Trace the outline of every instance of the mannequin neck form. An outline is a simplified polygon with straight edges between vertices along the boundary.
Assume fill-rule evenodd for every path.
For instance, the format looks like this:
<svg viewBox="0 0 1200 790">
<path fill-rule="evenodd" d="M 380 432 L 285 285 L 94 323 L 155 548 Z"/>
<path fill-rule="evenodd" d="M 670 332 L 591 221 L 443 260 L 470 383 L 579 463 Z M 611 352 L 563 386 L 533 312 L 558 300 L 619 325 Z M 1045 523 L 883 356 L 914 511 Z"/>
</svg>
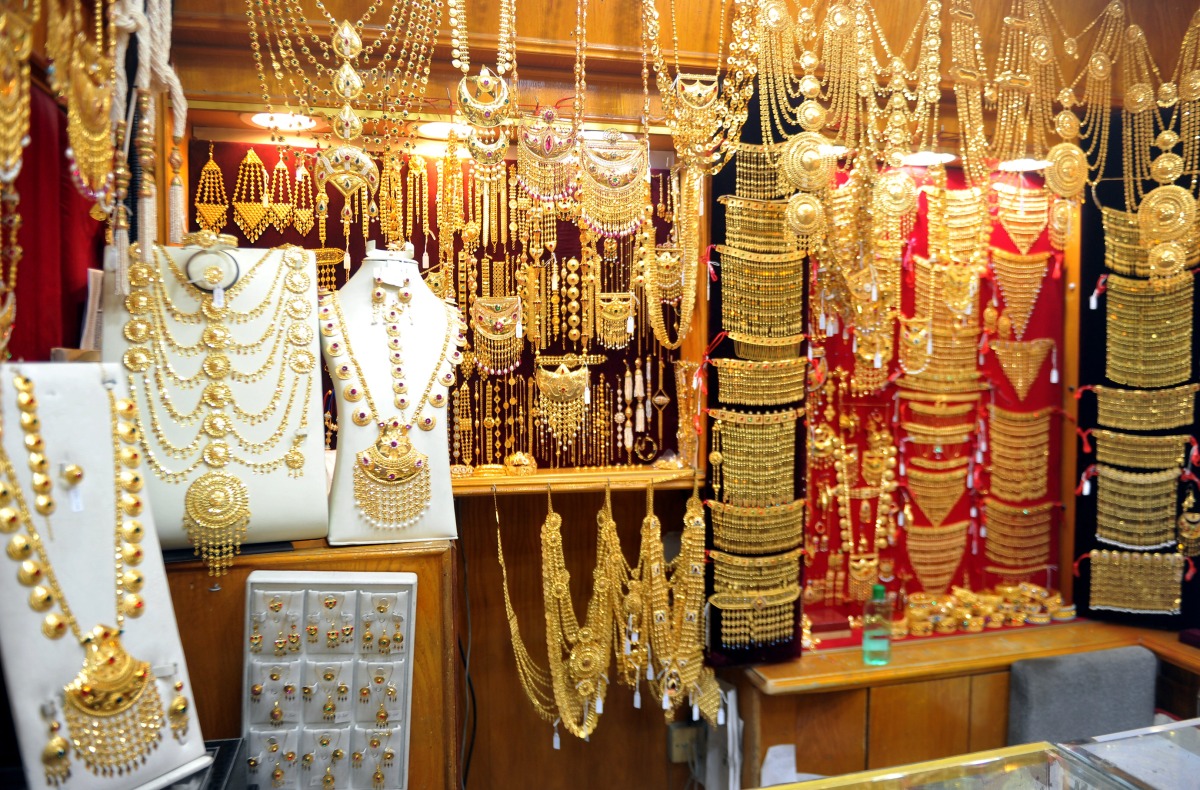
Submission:
<svg viewBox="0 0 1200 790">
<path fill-rule="evenodd" d="M 402 258 L 397 255 L 393 257 L 384 257 L 378 252 L 372 252 L 372 256 L 364 259 L 361 266 L 350 278 L 346 285 L 362 283 L 372 286 L 377 278 L 383 279 L 397 286 L 404 279 L 408 279 L 410 287 L 418 289 L 425 285 L 416 260 Z"/>
</svg>

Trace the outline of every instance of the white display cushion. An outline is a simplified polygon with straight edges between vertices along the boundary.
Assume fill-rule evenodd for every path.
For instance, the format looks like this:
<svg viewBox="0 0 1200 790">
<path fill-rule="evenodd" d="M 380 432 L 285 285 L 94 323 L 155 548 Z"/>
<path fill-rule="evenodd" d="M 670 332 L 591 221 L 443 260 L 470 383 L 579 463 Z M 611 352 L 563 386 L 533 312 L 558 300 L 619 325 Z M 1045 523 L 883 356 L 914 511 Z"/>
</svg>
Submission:
<svg viewBox="0 0 1200 790">
<path fill-rule="evenodd" d="M 198 461 L 209 438 L 205 435 L 184 461 L 166 457 L 151 420 L 153 414 L 166 438 L 175 445 L 187 445 L 204 432 L 202 424 L 181 425 L 172 420 L 158 392 L 153 368 L 135 378 L 149 377 L 155 397 L 152 404 L 141 387 L 137 391 L 144 442 L 167 470 L 178 471 L 197 463 L 182 482 L 166 482 L 149 470 L 147 490 L 165 548 L 185 548 L 191 545 L 184 523 L 186 495 L 192 483 L 210 471 L 226 472 L 245 484 L 248 499 L 249 521 L 243 544 L 321 538 L 327 533 L 328 514 L 324 483 L 326 479 L 317 324 L 315 261 L 311 252 L 301 250 L 304 291 L 290 291 L 276 276 L 283 264 L 283 248 L 265 249 L 228 249 L 244 278 L 261 261 L 264 267 L 227 300 L 228 307 L 244 312 L 270 301 L 260 315 L 244 323 L 225 322 L 232 344 L 250 344 L 264 336 L 269 341 L 252 353 L 225 352 L 235 371 L 257 371 L 270 357 L 274 341 L 285 330 L 270 323 L 280 302 L 298 300 L 308 308 L 303 335 L 308 339 L 299 347 L 287 337 L 279 339 L 289 352 L 279 354 L 261 379 L 251 382 L 227 379 L 236 406 L 248 413 L 262 412 L 283 387 L 275 413 L 255 426 L 225 408 L 236 430 L 250 442 L 263 442 L 279 428 L 294 385 L 296 402 L 284 434 L 270 450 L 257 453 L 243 449 L 234 435 L 224 437 L 234 456 L 261 462 L 277 458 L 293 444 L 303 410 L 306 427 L 297 448 L 303 453 L 303 466 L 295 471 L 282 464 L 266 474 L 254 471 L 235 461 L 218 470 Z M 109 275 L 104 291 L 102 359 L 119 363 L 131 345 L 124 332 L 129 316 L 124 297 L 116 294 Z M 171 302 L 185 312 L 195 312 L 198 304 L 194 295 L 178 281 L 165 262 L 158 263 L 159 273 Z M 176 411 L 191 412 L 200 401 L 205 386 L 184 389 L 166 378 L 168 396 Z M 172 367 L 184 378 L 198 373 L 206 354 L 184 356 L 167 345 L 163 349 Z M 182 345 L 200 344 L 206 321 L 187 325 L 167 318 L 171 334 Z M 187 271 L 188 260 L 201 251 L 198 247 L 162 248 L 180 270 Z M 311 353 L 312 372 L 304 375 L 288 367 L 288 354 Z M 305 401 L 305 375 L 311 377 L 310 391 Z M 290 304 L 284 304 L 282 315 L 287 316 Z"/>
<path fill-rule="evenodd" d="M 120 365 L 76 363 L 72 364 L 0 364 L 0 412 L 3 416 L 3 443 L 27 500 L 32 504 L 31 476 L 19 421 L 13 376 L 22 375 L 33 380 L 46 456 L 51 465 L 56 509 L 48 519 L 32 514 L 56 579 L 82 632 L 87 633 L 97 625 L 116 626 L 115 582 L 113 557 L 115 521 L 114 444 L 106 380 L 120 393 L 126 392 L 125 374 Z M 162 706 L 161 738 L 136 770 L 97 776 L 72 752 L 70 777 L 57 787 L 117 790 L 162 788 L 204 768 L 212 760 L 205 751 L 152 513 L 147 508 L 140 518 L 145 532 L 140 544 L 144 559 L 137 568 L 144 578 L 142 616 L 125 619 L 121 641 L 128 655 L 151 665 Z M 0 608 L 0 655 L 27 785 L 34 790 L 57 786 L 47 783 L 41 758 L 48 741 L 48 724 L 42 713 L 51 706 L 69 742 L 71 736 L 64 719 L 63 687 L 73 681 L 83 666 L 84 650 L 70 634 L 53 642 L 42 635 L 43 616 L 27 604 L 30 589 L 17 582 L 17 564 L 7 559 L 0 575 L 0 595 L 8 604 Z M 176 695 L 176 681 L 190 705 L 188 728 L 180 739 L 173 736 L 166 710 Z M 70 493 L 57 474 L 67 463 L 81 466 L 85 476 Z"/>
<path fill-rule="evenodd" d="M 242 718 L 248 758 L 256 762 L 251 779 L 262 787 L 270 784 L 277 769 L 282 788 L 319 787 L 329 768 L 336 787 L 345 790 L 403 790 L 407 789 L 417 581 L 414 573 L 254 571 L 246 581 L 246 617 L 242 633 L 244 660 Z M 287 638 L 299 622 L 299 640 Z M 381 787 L 375 780 L 376 769 L 384 779 Z M 335 750 L 341 750 L 341 759 L 331 759 Z"/>
<path fill-rule="evenodd" d="M 383 421 L 400 415 L 393 402 L 393 379 L 384 321 L 377 319 L 371 298 L 377 272 L 398 283 L 407 280 L 412 297 L 401 315 L 401 343 L 409 395 L 413 402 L 405 416 L 411 421 L 417 412 L 418 400 L 432 377 L 453 369 L 452 361 L 438 361 L 447 331 L 458 333 L 450 324 L 457 310 L 435 295 L 425 284 L 415 262 L 395 251 L 371 250 L 362 266 L 336 294 L 346 326 L 338 326 L 337 336 L 319 335 L 327 368 L 333 373 L 340 365 L 357 363 L 366 379 L 366 385 Z M 330 524 L 328 540 L 334 545 L 457 539 L 448 439 L 448 408 L 425 405 L 419 416 L 436 419 L 432 431 L 413 427 L 407 437 L 416 451 L 426 456 L 429 475 L 429 505 L 414 523 L 401 527 L 377 527 L 366 519 L 355 500 L 354 477 L 357 454 L 371 447 L 380 436 L 375 422 L 360 426 L 350 416 L 365 405 L 365 399 L 349 403 L 344 396 L 345 381 L 333 378 L 338 415 L 338 446 L 330 498 Z M 453 358 L 458 349 L 457 338 L 452 336 L 447 355 Z M 352 362 L 344 347 L 343 332 L 355 354 Z M 341 342 L 342 350 L 333 355 L 331 344 Z M 430 393 L 446 392 L 436 381 Z"/>
</svg>

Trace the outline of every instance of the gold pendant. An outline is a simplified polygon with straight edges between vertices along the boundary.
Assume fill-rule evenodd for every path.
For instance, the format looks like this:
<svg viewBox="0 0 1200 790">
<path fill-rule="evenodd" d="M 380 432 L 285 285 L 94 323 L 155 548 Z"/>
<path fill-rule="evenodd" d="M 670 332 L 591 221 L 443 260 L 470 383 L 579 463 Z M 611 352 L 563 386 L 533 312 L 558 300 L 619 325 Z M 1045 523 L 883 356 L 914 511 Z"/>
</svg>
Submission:
<svg viewBox="0 0 1200 790">
<path fill-rule="evenodd" d="M 185 497 L 184 527 L 197 555 L 202 557 L 209 569 L 210 575 L 220 576 L 227 572 L 244 539 L 250 518 L 248 491 L 244 481 L 223 472 L 209 472 L 196 479 L 189 487 Z"/>
<path fill-rule="evenodd" d="M 353 477 L 355 501 L 364 518 L 373 526 L 380 529 L 397 529 L 413 525 L 428 508 L 430 501 L 430 478 L 427 456 L 416 450 L 408 437 L 408 429 L 396 418 L 381 427 L 378 439 L 372 446 L 357 454 Z"/>
<path fill-rule="evenodd" d="M 107 777 L 139 768 L 161 739 L 163 711 L 150 663 L 139 661 L 124 651 L 117 629 L 98 624 L 84 640 L 86 655 L 83 667 L 73 681 L 64 688 L 66 725 L 76 754 L 93 773 Z"/>
<path fill-rule="evenodd" d="M 561 444 L 570 444 L 577 435 L 587 413 L 586 393 L 588 389 L 590 372 L 586 364 L 575 370 L 571 370 L 561 364 L 553 371 L 538 367 L 535 378 L 539 394 L 539 407 L 542 418 L 557 442 Z"/>
</svg>

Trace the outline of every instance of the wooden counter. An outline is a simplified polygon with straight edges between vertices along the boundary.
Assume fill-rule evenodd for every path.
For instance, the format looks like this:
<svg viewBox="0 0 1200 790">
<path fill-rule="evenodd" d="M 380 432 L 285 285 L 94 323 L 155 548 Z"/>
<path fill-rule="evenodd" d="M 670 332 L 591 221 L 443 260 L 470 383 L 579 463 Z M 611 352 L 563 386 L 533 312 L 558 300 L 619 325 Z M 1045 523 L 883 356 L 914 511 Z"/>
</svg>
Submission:
<svg viewBox="0 0 1200 790">
<path fill-rule="evenodd" d="M 1146 646 L 1160 658 L 1158 706 L 1183 717 L 1195 716 L 1200 672 L 1200 649 L 1181 644 L 1176 633 L 1080 620 L 1070 623 L 939 638 L 902 640 L 893 643 L 891 663 L 882 667 L 865 666 L 858 647 L 810 651 L 794 661 L 748 668 L 732 679 L 739 685 L 739 710 L 745 721 L 743 787 L 758 787 L 762 761 L 769 746 L 795 743 L 799 772 L 834 775 L 894 766 L 1002 747 L 1006 744 L 1009 670 L 1013 661 L 1137 645 Z"/>
</svg>

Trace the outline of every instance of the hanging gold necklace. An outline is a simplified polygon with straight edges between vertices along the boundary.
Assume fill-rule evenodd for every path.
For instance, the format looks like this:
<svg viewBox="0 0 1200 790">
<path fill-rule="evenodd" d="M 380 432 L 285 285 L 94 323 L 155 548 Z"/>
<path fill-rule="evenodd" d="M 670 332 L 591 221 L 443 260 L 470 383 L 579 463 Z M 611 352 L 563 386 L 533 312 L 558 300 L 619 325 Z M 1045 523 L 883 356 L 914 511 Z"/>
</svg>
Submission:
<svg viewBox="0 0 1200 790">
<path fill-rule="evenodd" d="M 607 676 L 615 627 L 614 619 L 621 589 L 619 568 L 623 561 L 607 490 L 604 505 L 597 515 L 597 557 L 585 622 L 581 624 L 577 618 L 570 594 L 570 576 L 565 564 L 561 531 L 562 517 L 553 510 L 549 492 L 547 496 L 548 511 L 541 530 L 543 603 L 545 608 L 546 640 L 549 668 L 538 666 L 528 652 L 521 636 L 517 616 L 512 606 L 500 532 L 499 512 L 493 489 L 498 551 L 505 607 L 520 681 L 537 714 L 555 726 L 554 743 L 558 742 L 557 725 L 560 721 L 568 732 L 580 738 L 588 738 L 598 724 L 609 682 Z"/>
<path fill-rule="evenodd" d="M 461 347 L 465 344 L 465 326 L 455 306 L 445 303 L 446 330 L 440 352 L 424 390 L 414 406 L 411 418 L 406 418 L 408 385 L 403 376 L 398 311 L 393 310 L 387 317 L 388 348 L 398 417 L 382 418 L 369 389 L 362 368 L 350 345 L 349 334 L 337 291 L 322 297 L 320 313 L 326 327 L 321 330 L 331 337 L 340 334 L 342 340 L 330 342 L 327 348 L 331 357 L 347 356 L 351 367 L 340 366 L 336 375 L 344 381 L 343 398 L 348 403 L 366 402 L 350 415 L 356 425 L 365 426 L 375 421 L 380 433 L 371 446 L 357 454 L 354 469 L 354 498 L 364 518 L 378 529 L 397 529 L 413 525 L 423 514 L 430 503 L 430 476 L 427 456 L 416 450 L 408 436 L 414 425 L 427 432 L 436 426 L 433 415 L 421 415 L 425 405 L 444 406 L 446 399 L 444 392 L 433 393 L 435 385 L 445 388 L 454 382 L 454 368 L 462 359 Z"/>
<path fill-rule="evenodd" d="M 115 571 L 115 626 L 99 624 L 85 634 L 73 614 L 58 579 L 44 541 L 33 520 L 23 489 L 8 454 L 0 445 L 0 514 L 4 532 L 12 533 L 7 550 L 8 556 L 19 563 L 18 580 L 32 591 L 28 602 L 33 610 L 44 614 L 41 631 L 51 641 L 71 633 L 86 653 L 82 669 L 64 689 L 64 710 L 69 740 L 61 734 L 59 722 L 51 723 L 51 736 L 42 757 L 47 784 L 57 785 L 69 776 L 71 749 L 92 773 L 105 777 L 139 768 L 160 740 L 164 715 L 156 678 L 149 664 L 126 653 L 121 641 L 126 617 L 137 618 L 144 612 L 143 577 L 134 567 L 141 563 L 143 527 L 138 519 L 144 508 L 136 447 L 138 429 L 128 420 L 136 416 L 136 408 L 130 401 L 118 400 L 109 388 L 114 483 Z M 37 511 L 47 520 L 54 508 L 49 471 L 52 467 L 44 452 L 34 381 L 19 374 L 13 377 L 24 443 L 27 448 Z M 177 695 L 167 712 L 171 728 L 178 733 L 187 726 L 187 699 Z"/>
</svg>

